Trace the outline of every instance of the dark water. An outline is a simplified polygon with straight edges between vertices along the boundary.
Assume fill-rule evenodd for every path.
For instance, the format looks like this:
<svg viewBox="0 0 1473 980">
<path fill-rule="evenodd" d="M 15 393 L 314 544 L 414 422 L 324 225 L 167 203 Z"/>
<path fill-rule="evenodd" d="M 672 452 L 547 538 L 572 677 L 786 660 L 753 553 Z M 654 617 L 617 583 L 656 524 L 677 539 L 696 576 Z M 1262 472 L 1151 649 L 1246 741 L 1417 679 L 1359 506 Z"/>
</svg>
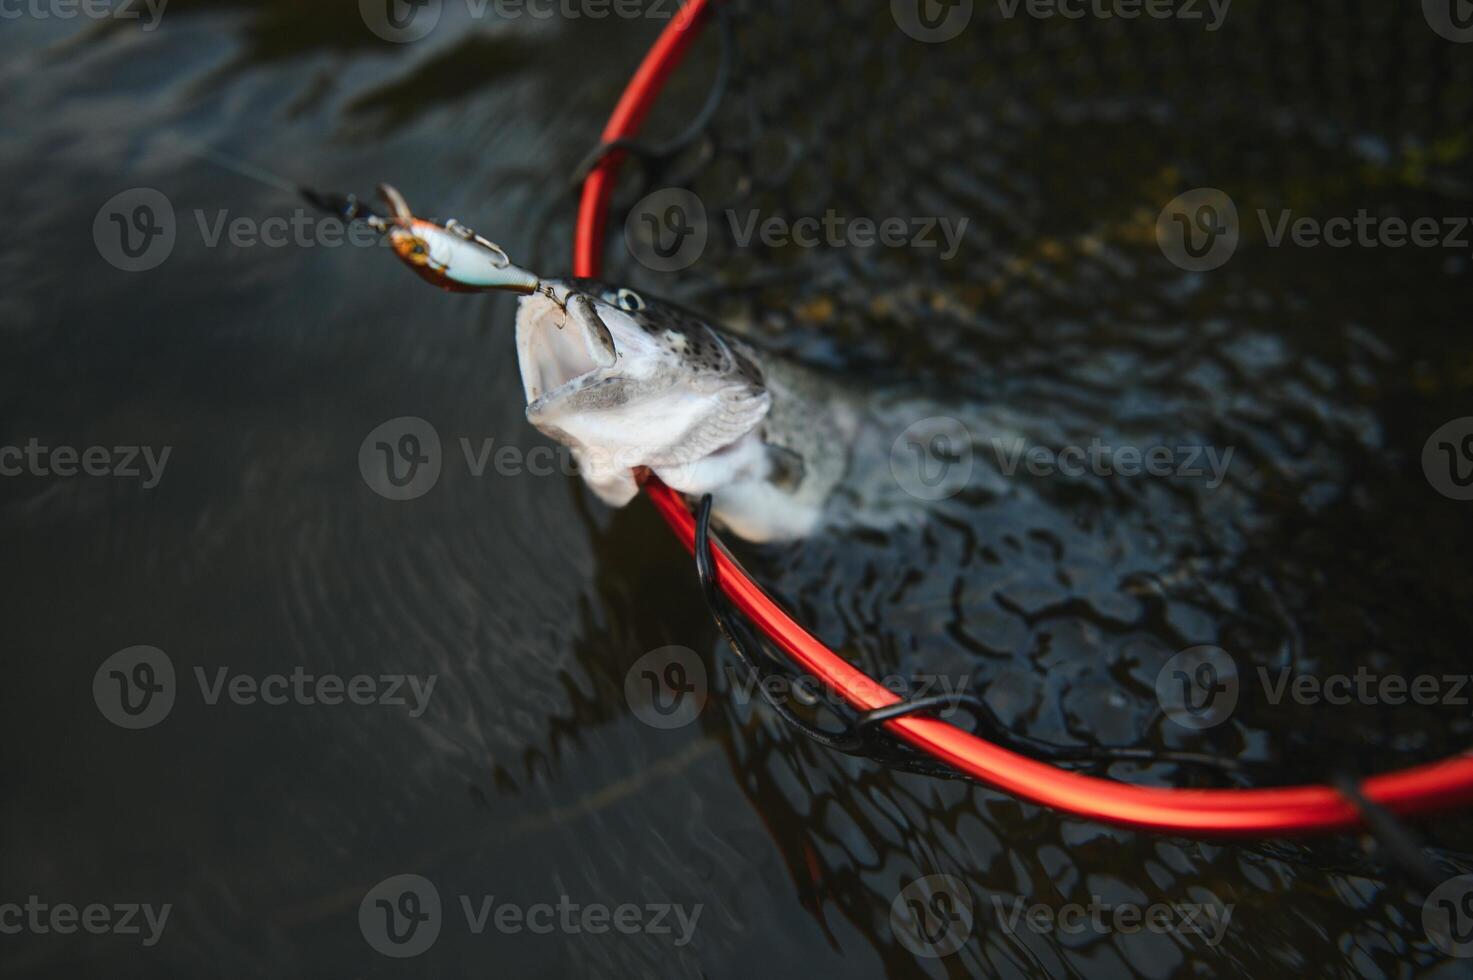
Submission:
<svg viewBox="0 0 1473 980">
<path fill-rule="evenodd" d="M 413 281 L 378 248 L 324 245 L 321 222 L 284 247 L 211 239 L 221 221 L 294 215 L 293 182 L 361 191 L 389 179 L 425 212 L 462 217 L 538 270 L 567 271 L 572 174 L 661 20 L 470 16 L 451 3 L 431 36 L 405 45 L 377 40 L 352 6 L 172 2 L 157 29 L 27 17 L 4 21 L 2 155 L 11 232 L 0 255 L 0 446 L 170 447 L 161 479 L 28 474 L 0 479 L 9 683 L 1 902 L 170 904 L 158 943 L 133 935 L 0 934 L 5 976 L 226 976 L 1463 975 L 1423 929 L 1421 892 L 1354 842 L 1211 844 L 1104 829 L 969 786 L 895 774 L 815 749 L 739 698 L 686 558 L 645 503 L 611 514 L 567 476 L 471 470 L 460 446 L 546 446 L 523 422 L 506 300 L 442 295 Z M 1239 3 L 1216 33 L 1169 22 L 1068 23 L 981 15 L 965 39 L 920 48 L 879 9 L 821 19 L 781 5 L 735 26 L 734 79 L 700 141 L 625 183 L 614 226 L 644 189 L 693 186 L 712 213 L 712 247 L 682 275 L 655 275 L 615 248 L 611 275 L 704 304 L 746 330 L 861 384 L 910 384 L 946 402 L 1046 423 L 1038 443 L 1233 446 L 1227 480 L 1002 478 L 982 451 L 976 480 L 919 526 L 743 552 L 755 570 L 828 642 L 877 674 L 929 672 L 963 680 L 1018 731 L 1061 744 L 1133 745 L 1244 757 L 1262 768 L 1228 779 L 1173 765 L 1111 767 L 1117 777 L 1174 784 L 1314 780 L 1408 765 L 1462 751 L 1471 735 L 1467 706 L 1271 705 L 1255 687 L 1226 725 L 1191 733 L 1162 718 L 1153 684 L 1176 651 L 1211 643 L 1239 661 L 1313 674 L 1467 672 L 1470 506 L 1429 486 L 1421 455 L 1434 430 L 1473 411 L 1473 354 L 1467 329 L 1472 248 L 1270 248 L 1256 215 L 1473 215 L 1468 133 L 1473 47 L 1442 40 L 1414 6 Z M 972 229 L 953 262 L 922 250 L 734 248 L 721 210 L 730 205 L 780 215 L 969 216 Z M 435 677 L 428 706 L 210 703 L 195 676 L 292 674 Z M 1190 933 L 1008 928 L 1016 899 L 1032 904 L 1196 902 L 1235 908 L 1220 942 Z M 693 933 L 471 930 L 459 898 L 513 905 L 700 907 Z M 1243 217 L 1240 250 L 1219 270 L 1191 273 L 1164 260 L 1153 226 L 1168 200 L 1199 185 L 1226 190 Z M 697 724 L 659 731 L 630 712 L 624 677 L 643 655 L 671 644 L 694 649 L 717 679 Z M 962 880 L 978 908 L 974 936 L 955 956 L 919 959 L 895 936 L 889 911 L 904 884 L 931 873 Z M 443 470 L 433 490 L 410 502 L 385 500 L 359 474 L 359 448 L 376 425 L 404 415 L 429 420 L 443 441 Z M 125 731 L 103 716 L 92 683 L 104 659 L 139 644 L 165 651 L 179 678 L 173 710 L 156 726 Z M 400 873 L 432 880 L 445 908 L 439 939 L 414 960 L 375 953 L 358 921 L 369 890 Z M 157 268 L 125 273 L 103 258 L 93 220 L 113 195 L 144 186 L 163 192 L 177 217 L 174 248 Z M 717 74 L 715 35 L 704 39 L 655 126 L 678 132 Z M 1417 824 L 1447 877 L 1471 870 L 1466 817 Z"/>
</svg>

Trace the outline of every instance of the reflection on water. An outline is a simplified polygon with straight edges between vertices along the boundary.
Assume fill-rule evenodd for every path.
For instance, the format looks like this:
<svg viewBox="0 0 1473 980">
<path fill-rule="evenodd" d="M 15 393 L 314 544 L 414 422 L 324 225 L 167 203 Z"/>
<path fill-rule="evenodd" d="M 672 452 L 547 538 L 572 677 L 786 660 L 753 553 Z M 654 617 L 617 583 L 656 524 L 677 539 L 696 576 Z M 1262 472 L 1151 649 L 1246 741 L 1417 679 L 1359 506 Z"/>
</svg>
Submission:
<svg viewBox="0 0 1473 980">
<path fill-rule="evenodd" d="M 173 902 L 173 921 L 159 945 L 22 935 L 6 965 L 18 975 L 261 973 L 386 975 L 403 967 L 365 945 L 357 913 L 371 887 L 399 873 L 432 880 L 446 911 L 428 972 L 583 975 L 936 974 L 1388 973 L 1439 962 L 1412 891 L 1346 842 L 1225 845 L 1146 837 L 1064 819 L 980 788 L 897 775 L 801 743 L 739 697 L 685 557 L 646 505 L 609 514 L 567 478 L 478 472 L 465 448 L 542 445 L 522 420 L 506 303 L 427 291 L 371 246 L 341 245 L 305 211 L 286 245 L 238 244 L 230 222 L 297 215 L 294 183 L 363 192 L 389 179 L 419 206 L 466 220 L 536 268 L 564 272 L 572 201 L 567 183 L 658 22 L 469 17 L 454 3 L 422 42 L 381 43 L 349 7 L 174 1 L 155 32 L 25 20 L 6 24 L 6 171 L 13 235 L 0 256 L 0 444 L 173 447 L 157 488 L 122 479 L 0 480 L 16 703 L 8 734 L 7 883 L 58 902 Z M 1145 745 L 1245 756 L 1282 781 L 1408 765 L 1467 745 L 1467 711 L 1275 706 L 1245 694 L 1230 723 L 1194 733 L 1161 716 L 1154 683 L 1169 657 L 1196 644 L 1229 650 L 1243 669 L 1453 673 L 1466 661 L 1469 525 L 1459 504 L 1430 492 L 1419 461 L 1429 433 L 1468 411 L 1468 250 L 1269 248 L 1257 215 L 1467 214 L 1467 56 L 1409 14 L 1292 12 L 1239 0 L 1222 32 L 1187 37 L 1173 26 L 986 20 L 960 45 L 919 49 L 865 19 L 757 18 L 738 25 L 741 71 L 708 135 L 665 175 L 699 190 L 720 232 L 728 205 L 782 214 L 969 215 L 973 227 L 954 263 L 921 251 L 735 249 L 719 232 L 701 263 L 680 277 L 614 268 L 652 293 L 694 294 L 739 327 L 862 384 L 910 384 L 971 420 L 976 476 L 920 524 L 751 552 L 751 565 L 820 635 L 875 673 L 963 676 L 1018 731 L 1064 744 Z M 1208 445 L 1236 450 L 1220 487 L 1193 480 L 1006 475 L 983 419 L 1024 420 L 1030 445 Z M 502 901 L 704 905 L 693 943 L 656 935 L 474 933 L 460 909 L 490 894 Z M 196 675 L 292 673 L 437 676 L 428 710 L 207 702 Z M 1015 898 L 1046 904 L 1216 902 L 1236 906 L 1219 943 L 1197 935 L 1006 928 Z M 650 649 L 690 646 L 713 667 L 714 691 L 697 725 L 665 732 L 639 723 L 624 703 L 625 672 Z M 166 651 L 181 681 L 175 707 L 156 728 L 120 732 L 86 695 L 104 658 L 139 643 Z M 1198 185 L 1226 188 L 1243 218 L 1239 251 L 1209 274 L 1164 261 L 1153 229 L 1166 202 Z M 903 885 L 931 873 L 956 876 L 972 896 L 977 937 L 947 960 L 927 960 L 895 936 L 890 913 Z M 173 248 L 151 271 L 124 274 L 101 257 L 91 232 L 101 202 L 137 186 L 162 192 L 175 214 Z M 405 415 L 426 420 L 442 445 L 439 479 L 416 500 L 389 501 L 366 486 L 356 463 L 366 434 Z M 706 42 L 661 126 L 676 131 L 717 59 Z M 1464 821 L 1427 826 L 1448 874 L 1467 867 Z M 1171 766 L 1116 767 L 1114 776 L 1175 783 L 1211 778 Z"/>
</svg>

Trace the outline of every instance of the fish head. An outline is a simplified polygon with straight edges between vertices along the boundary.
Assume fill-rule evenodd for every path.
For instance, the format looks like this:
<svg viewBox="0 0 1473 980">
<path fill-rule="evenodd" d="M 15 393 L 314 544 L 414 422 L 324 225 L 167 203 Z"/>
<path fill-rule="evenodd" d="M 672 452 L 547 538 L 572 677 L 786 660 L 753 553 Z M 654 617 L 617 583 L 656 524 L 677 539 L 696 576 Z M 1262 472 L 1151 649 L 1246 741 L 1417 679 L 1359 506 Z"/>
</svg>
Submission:
<svg viewBox="0 0 1473 980">
<path fill-rule="evenodd" d="M 589 280 L 551 280 L 521 299 L 516 328 L 518 356 L 529 420 L 538 430 L 573 448 L 592 486 L 598 473 L 608 476 L 644 466 L 655 470 L 694 465 L 738 441 L 762 422 L 772 403 L 755 351 L 711 326 L 697 314 L 628 289 Z"/>
</svg>

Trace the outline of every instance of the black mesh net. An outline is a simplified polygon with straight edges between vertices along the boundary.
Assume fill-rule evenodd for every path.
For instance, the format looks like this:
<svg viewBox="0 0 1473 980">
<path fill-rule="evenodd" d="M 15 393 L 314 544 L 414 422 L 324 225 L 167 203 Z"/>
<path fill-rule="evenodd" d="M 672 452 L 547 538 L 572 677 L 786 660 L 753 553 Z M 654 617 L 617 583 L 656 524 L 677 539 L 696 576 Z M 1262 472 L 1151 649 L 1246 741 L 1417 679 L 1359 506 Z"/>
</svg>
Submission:
<svg viewBox="0 0 1473 980">
<path fill-rule="evenodd" d="M 1438 34 L 1431 5 L 1235 0 L 1221 17 L 1205 4 L 1176 4 L 1168 18 L 1030 16 L 1028 4 L 976 3 L 966 28 L 946 43 L 921 43 L 899 26 L 905 4 L 772 2 L 726 3 L 655 112 L 652 139 L 625 167 L 610 224 L 607 277 L 697 305 L 762 343 L 871 387 L 905 384 L 974 417 L 1019 419 L 1034 443 L 1234 447 L 1223 482 L 1000 476 L 1002 457 L 979 449 L 979 478 L 916 525 L 824 535 L 799 546 L 742 550 L 747 566 L 817 634 L 873 675 L 961 677 L 1013 730 L 1060 745 L 1132 746 L 1239 757 L 1251 768 L 1227 779 L 1174 765 L 1119 764 L 1096 770 L 1138 782 L 1276 784 L 1393 769 L 1463 751 L 1473 733 L 1466 705 L 1300 704 L 1271 694 L 1285 675 L 1458 675 L 1467 659 L 1470 526 L 1455 504 L 1430 492 L 1419 461 L 1429 432 L 1466 411 L 1473 357 L 1459 314 L 1471 300 L 1469 246 L 1309 248 L 1275 234 L 1303 217 L 1435 217 L 1446 232 L 1469 213 L 1473 51 Z M 825 922 L 837 911 L 877 944 L 898 976 L 916 963 L 885 924 L 896 889 L 916 875 L 941 871 L 966 879 L 987 921 L 1012 900 L 1156 902 L 1211 897 L 1238 907 L 1221 945 L 1183 935 L 1040 935 L 995 928 L 935 969 L 971 974 L 1298 973 L 1332 963 L 1372 976 L 1436 961 L 1406 883 L 1345 841 L 1229 847 L 1149 838 L 1063 818 L 983 789 L 899 775 L 826 753 L 733 696 L 740 672 L 720 650 L 734 765 L 771 823 L 798 884 Z M 1160 669 L 1176 652 L 1206 643 L 1232 653 L 1243 680 L 1232 722 L 1192 732 L 1164 717 L 1154 689 Z M 1211 270 L 1186 269 L 1157 229 L 1170 202 L 1194 188 L 1212 188 L 1235 205 L 1239 242 L 1229 261 Z M 708 239 L 697 261 L 677 271 L 652 271 L 624 223 L 673 187 L 697 194 Z M 837 231 L 820 248 L 762 237 L 763 221 L 904 219 L 905 245 L 862 244 Z M 1466 832 L 1432 825 L 1442 868 L 1466 868 Z M 950 253 L 940 228 L 966 222 Z M 936 247 L 917 244 L 926 220 Z"/>
</svg>

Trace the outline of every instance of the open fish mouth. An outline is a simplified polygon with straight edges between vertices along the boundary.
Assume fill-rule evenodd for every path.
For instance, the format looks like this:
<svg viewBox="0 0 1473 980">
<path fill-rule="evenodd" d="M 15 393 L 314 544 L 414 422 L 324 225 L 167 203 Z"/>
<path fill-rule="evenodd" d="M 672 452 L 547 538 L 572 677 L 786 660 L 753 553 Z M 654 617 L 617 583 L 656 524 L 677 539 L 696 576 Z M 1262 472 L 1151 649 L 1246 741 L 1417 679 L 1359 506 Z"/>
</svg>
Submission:
<svg viewBox="0 0 1473 980">
<path fill-rule="evenodd" d="M 520 370 L 529 412 L 535 412 L 541 405 L 595 382 L 619 361 L 619 352 L 612 334 L 599 318 L 587 297 L 549 290 L 524 298 L 519 320 L 524 325 L 518 336 Z"/>
</svg>

